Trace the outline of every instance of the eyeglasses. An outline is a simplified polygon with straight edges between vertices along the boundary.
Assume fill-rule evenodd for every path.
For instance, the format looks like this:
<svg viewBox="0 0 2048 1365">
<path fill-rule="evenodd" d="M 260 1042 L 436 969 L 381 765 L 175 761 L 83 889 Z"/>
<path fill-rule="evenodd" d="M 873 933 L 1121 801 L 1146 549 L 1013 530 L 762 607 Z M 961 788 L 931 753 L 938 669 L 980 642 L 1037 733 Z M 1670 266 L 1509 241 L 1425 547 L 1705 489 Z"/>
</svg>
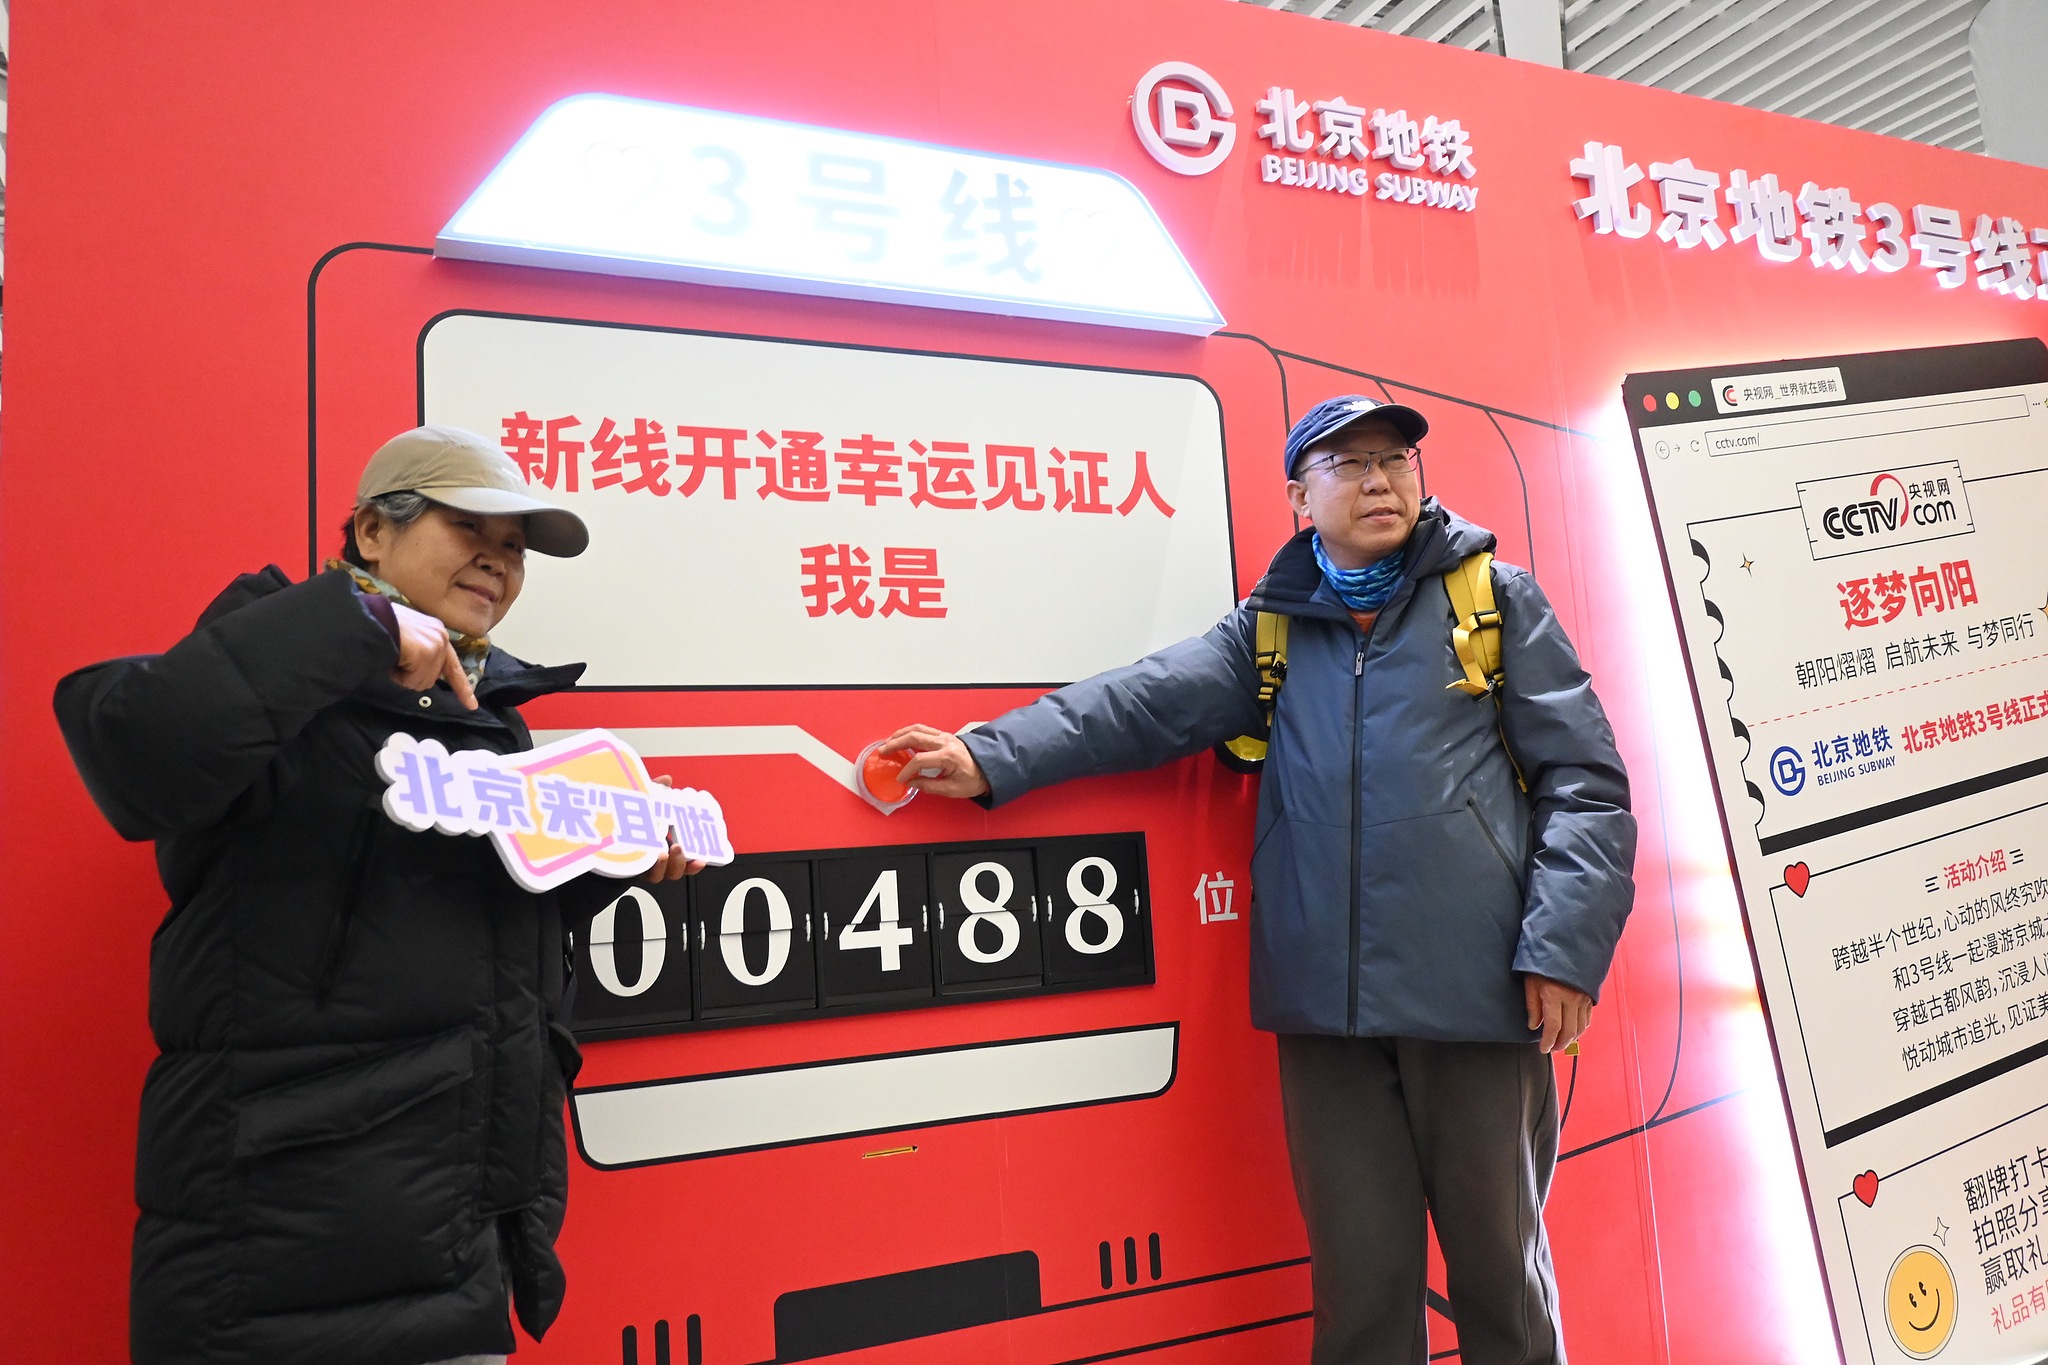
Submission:
<svg viewBox="0 0 2048 1365">
<path fill-rule="evenodd" d="M 1335 454 L 1310 464 L 1305 468 L 1320 470 L 1336 483 L 1355 483 L 1364 481 L 1369 468 L 1376 467 L 1389 482 L 1397 481 L 1415 472 L 1420 453 L 1418 448 L 1410 446 L 1377 451 Z"/>
</svg>

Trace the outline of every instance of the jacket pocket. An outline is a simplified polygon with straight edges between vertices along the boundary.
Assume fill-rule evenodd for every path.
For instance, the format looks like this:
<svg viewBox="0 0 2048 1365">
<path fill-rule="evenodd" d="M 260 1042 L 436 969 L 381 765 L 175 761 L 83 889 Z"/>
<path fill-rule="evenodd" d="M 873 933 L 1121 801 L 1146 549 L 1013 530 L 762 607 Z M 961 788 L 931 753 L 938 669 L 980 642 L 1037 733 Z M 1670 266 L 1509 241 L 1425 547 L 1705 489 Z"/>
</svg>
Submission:
<svg viewBox="0 0 2048 1365">
<path fill-rule="evenodd" d="M 1465 808 L 1472 817 L 1484 839 L 1513 880 L 1518 890 L 1524 887 L 1524 870 L 1514 862 L 1489 825 L 1474 798 L 1468 797 L 1465 801 Z"/>
<path fill-rule="evenodd" d="M 370 1053 L 330 1046 L 245 1056 L 242 1069 L 310 1071 L 246 1094 L 238 1101 L 233 1149 L 240 1195 L 230 1219 L 242 1311 L 252 1315 L 298 1313 L 448 1291 L 460 1280 L 459 1253 L 475 1237 L 478 1158 L 473 1123 L 465 1125 L 465 1106 L 475 1073 L 476 1031 L 465 1027 Z"/>
<path fill-rule="evenodd" d="M 236 1158 L 244 1159 L 290 1148 L 357 1137 L 406 1111 L 469 1080 L 475 1068 L 471 1032 L 465 1028 L 250 1094 L 242 1098 L 234 1148 Z"/>
<path fill-rule="evenodd" d="M 1256 891 L 1256 909 L 1250 920 L 1252 1013 L 1255 1026 L 1270 1032 L 1345 1033 L 1349 1011 L 1349 954 L 1352 913 L 1345 890 L 1349 885 L 1351 838 L 1347 827 L 1286 819 L 1277 817 L 1252 860 L 1252 884 Z"/>
<path fill-rule="evenodd" d="M 1511 970 L 1521 929 L 1524 898 L 1506 853 L 1472 808 L 1461 802 L 1443 810 L 1366 827 L 1362 834 L 1359 932 L 1358 1033 L 1472 1041 L 1525 1039 L 1520 988 Z"/>
</svg>

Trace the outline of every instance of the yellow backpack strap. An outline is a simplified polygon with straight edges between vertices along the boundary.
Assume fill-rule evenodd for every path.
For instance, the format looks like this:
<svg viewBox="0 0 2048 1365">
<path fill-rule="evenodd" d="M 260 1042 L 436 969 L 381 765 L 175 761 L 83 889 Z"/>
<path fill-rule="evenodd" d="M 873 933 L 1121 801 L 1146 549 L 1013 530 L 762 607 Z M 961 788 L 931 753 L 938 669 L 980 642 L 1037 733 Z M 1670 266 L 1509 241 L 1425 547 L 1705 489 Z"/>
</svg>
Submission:
<svg viewBox="0 0 2048 1365">
<path fill-rule="evenodd" d="M 1502 618 L 1497 607 L 1491 573 L 1493 554 L 1483 551 L 1471 555 L 1442 576 L 1454 612 L 1453 645 L 1464 675 L 1446 686 L 1476 697 L 1492 694 L 1498 712 L 1500 704 L 1499 686 L 1506 680 L 1502 648 Z M 1502 744 L 1520 788 L 1526 793 L 1527 783 L 1502 731 Z"/>
<path fill-rule="evenodd" d="M 1465 675 L 1446 686 L 1476 697 L 1490 694 L 1504 678 L 1501 654 L 1501 617 L 1496 605 L 1491 574 L 1492 553 L 1483 551 L 1470 556 L 1442 576 L 1454 613 L 1453 646 Z"/>
<path fill-rule="evenodd" d="M 1260 677 L 1258 700 L 1270 728 L 1273 711 L 1287 671 L 1287 651 L 1290 617 L 1281 614 L 1261 611 L 1256 616 L 1254 661 Z"/>
<path fill-rule="evenodd" d="M 1249 735 L 1242 735 L 1222 742 L 1216 746 L 1215 752 L 1225 765 L 1238 772 L 1246 774 L 1255 774 L 1260 771 L 1267 757 L 1268 741 Z"/>
<path fill-rule="evenodd" d="M 1259 676 L 1257 699 L 1269 736 L 1278 696 L 1286 675 L 1288 637 L 1290 618 L 1281 614 L 1260 611 L 1255 616 L 1254 662 Z M 1244 774 L 1258 773 L 1268 754 L 1268 738 L 1244 734 L 1216 745 L 1216 754 L 1229 767 Z"/>
</svg>

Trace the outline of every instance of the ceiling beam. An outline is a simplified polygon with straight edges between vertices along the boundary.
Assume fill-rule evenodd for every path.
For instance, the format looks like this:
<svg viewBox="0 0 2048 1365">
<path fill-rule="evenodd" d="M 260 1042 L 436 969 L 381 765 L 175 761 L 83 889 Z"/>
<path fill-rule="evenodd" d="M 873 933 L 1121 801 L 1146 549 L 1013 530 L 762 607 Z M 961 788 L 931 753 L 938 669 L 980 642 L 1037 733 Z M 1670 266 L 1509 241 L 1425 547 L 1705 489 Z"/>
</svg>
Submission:
<svg viewBox="0 0 2048 1365">
<path fill-rule="evenodd" d="M 2040 57 L 2048 37 L 2048 12 L 2035 0 L 2017 4 L 2010 0 L 1991 0 L 1974 19 L 1968 36 L 1974 80 L 1981 107 L 1983 149 L 1991 156 L 2038 166 L 2048 166 L 2048 91 L 2041 80 Z"/>
<path fill-rule="evenodd" d="M 1874 44 L 1865 41 L 1896 26 L 1896 15 L 1886 9 L 1862 28 L 1843 34 L 1830 45 L 1810 53 L 1805 60 L 1780 73 L 1769 83 L 1750 93 L 1749 100 L 1757 106 L 1773 112 L 1798 113 L 1797 102 L 1824 86 L 1840 74 L 1841 65 L 1830 62 L 1837 54 L 1849 49 L 1868 50 Z M 1949 9 L 1923 18 L 1917 25 L 1902 32 L 1886 33 L 1887 41 L 1906 36 L 1917 29 L 1969 4 L 1973 0 L 1954 0 Z M 1816 67 L 1821 68 L 1813 78 L 1766 103 L 1761 102 L 1766 94 Z M 1880 4 L 1890 5 L 1891 0 L 1863 0 L 1842 18 L 1849 19 Z"/>
<path fill-rule="evenodd" d="M 1564 18 L 1560 0 L 1493 0 L 1495 26 L 1506 56 L 1559 68 L 1564 65 Z"/>
</svg>

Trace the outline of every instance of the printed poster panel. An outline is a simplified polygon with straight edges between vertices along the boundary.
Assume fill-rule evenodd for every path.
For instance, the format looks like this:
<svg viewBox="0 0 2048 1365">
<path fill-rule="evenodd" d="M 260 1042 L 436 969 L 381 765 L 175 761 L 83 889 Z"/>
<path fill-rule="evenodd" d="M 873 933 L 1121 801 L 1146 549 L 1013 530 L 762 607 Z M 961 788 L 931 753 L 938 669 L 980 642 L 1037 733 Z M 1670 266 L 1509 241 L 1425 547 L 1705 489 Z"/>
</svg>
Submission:
<svg viewBox="0 0 2048 1365">
<path fill-rule="evenodd" d="M 1674 598 L 1841 1340 L 1850 1361 L 2030 1362 L 2048 1351 L 2048 1062 L 2048 559 L 2040 547 L 2048 478 L 2048 348 L 2029 340 L 1631 376 L 1623 386 Z"/>
<path fill-rule="evenodd" d="M 434 323 L 422 344 L 424 417 L 498 438 L 536 486 L 586 518 L 595 552 L 532 576 L 503 641 L 517 653 L 588 661 L 587 686 L 718 687 L 1048 684 L 1075 680 L 1210 628 L 1235 602 L 1220 406 L 1209 387 L 1186 377 L 457 313 Z M 619 563 L 634 563 L 636 592 L 620 592 Z"/>
</svg>

